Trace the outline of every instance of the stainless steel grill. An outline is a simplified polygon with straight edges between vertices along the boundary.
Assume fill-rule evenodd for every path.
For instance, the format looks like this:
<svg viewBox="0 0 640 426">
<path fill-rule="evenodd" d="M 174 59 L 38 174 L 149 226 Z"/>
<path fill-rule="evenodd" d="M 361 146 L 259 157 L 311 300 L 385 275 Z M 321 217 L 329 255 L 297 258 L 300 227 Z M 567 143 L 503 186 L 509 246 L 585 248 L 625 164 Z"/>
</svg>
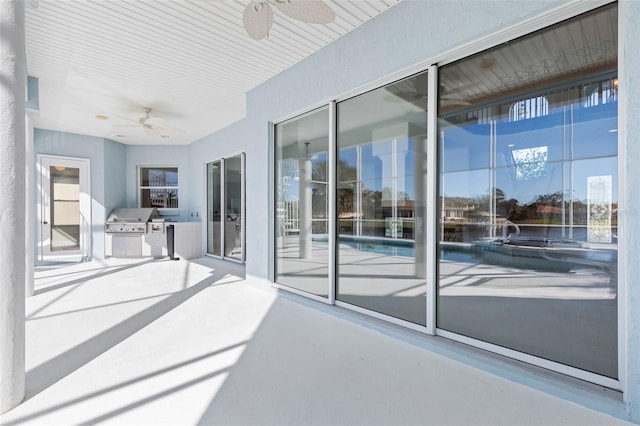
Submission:
<svg viewBox="0 0 640 426">
<path fill-rule="evenodd" d="M 106 222 L 105 229 L 107 234 L 146 234 L 148 225 L 149 222 L 158 215 L 156 208 L 116 208 L 110 214 Z"/>
</svg>

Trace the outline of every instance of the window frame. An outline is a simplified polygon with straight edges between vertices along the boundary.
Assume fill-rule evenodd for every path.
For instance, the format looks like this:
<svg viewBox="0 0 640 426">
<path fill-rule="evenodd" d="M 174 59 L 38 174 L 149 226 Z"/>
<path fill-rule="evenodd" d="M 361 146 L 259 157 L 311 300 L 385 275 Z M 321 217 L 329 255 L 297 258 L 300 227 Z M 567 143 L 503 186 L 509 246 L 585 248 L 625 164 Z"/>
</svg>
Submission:
<svg viewBox="0 0 640 426">
<path fill-rule="evenodd" d="M 157 208 L 158 212 L 170 215 L 174 214 L 175 215 L 179 214 L 180 202 L 180 167 L 176 165 L 137 165 L 137 204 L 139 208 Z M 164 207 L 142 206 L 143 202 L 142 191 L 146 189 L 175 189 L 178 195 L 177 200 L 177 207 Z M 142 185 L 142 173 L 144 169 L 175 169 L 178 179 L 178 184 L 175 186 L 153 186 L 149 185 L 145 186 Z"/>
</svg>

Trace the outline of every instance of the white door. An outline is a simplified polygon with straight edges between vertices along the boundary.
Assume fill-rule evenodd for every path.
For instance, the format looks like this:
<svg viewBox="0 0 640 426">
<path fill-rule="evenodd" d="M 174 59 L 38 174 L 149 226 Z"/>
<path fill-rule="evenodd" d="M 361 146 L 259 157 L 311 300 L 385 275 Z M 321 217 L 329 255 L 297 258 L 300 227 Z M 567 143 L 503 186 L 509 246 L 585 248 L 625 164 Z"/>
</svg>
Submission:
<svg viewBox="0 0 640 426">
<path fill-rule="evenodd" d="M 89 176 L 89 160 L 77 158 L 39 155 L 37 163 L 39 191 L 38 208 L 39 234 L 39 261 L 69 261 L 76 262 L 88 260 L 91 254 L 91 202 Z"/>
</svg>

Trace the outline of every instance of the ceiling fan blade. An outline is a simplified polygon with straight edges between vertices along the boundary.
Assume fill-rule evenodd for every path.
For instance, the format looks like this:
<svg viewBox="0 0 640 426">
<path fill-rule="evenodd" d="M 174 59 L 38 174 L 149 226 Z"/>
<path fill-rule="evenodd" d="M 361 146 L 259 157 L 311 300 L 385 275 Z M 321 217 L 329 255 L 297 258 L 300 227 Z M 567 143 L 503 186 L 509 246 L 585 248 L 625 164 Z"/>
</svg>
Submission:
<svg viewBox="0 0 640 426">
<path fill-rule="evenodd" d="M 139 125 L 139 121 L 137 119 L 133 119 L 129 117 L 124 116 L 114 113 L 110 113 L 109 116 L 116 117 L 119 119 L 133 123 L 137 123 L 137 125 Z"/>
<path fill-rule="evenodd" d="M 130 128 L 141 127 L 141 125 L 139 124 L 129 124 L 131 125 L 125 124 L 115 124 L 111 126 L 115 128 Z"/>
<path fill-rule="evenodd" d="M 165 126 L 166 127 L 149 127 L 145 128 L 145 133 L 150 136 L 157 136 L 167 138 L 185 133 L 183 129 Z"/>
<path fill-rule="evenodd" d="M 161 136 L 163 133 L 163 129 L 159 128 L 150 128 L 146 127 L 145 129 L 145 133 L 150 136 Z"/>
<path fill-rule="evenodd" d="M 155 117 L 150 117 L 146 119 L 144 123 L 146 126 L 150 126 L 152 128 L 164 128 L 166 123 L 164 119 L 163 118 Z"/>
<path fill-rule="evenodd" d="M 275 4 L 279 11 L 289 17 L 306 23 L 317 24 L 327 24 L 333 22 L 335 19 L 335 12 L 321 0 L 275 0 Z"/>
<path fill-rule="evenodd" d="M 268 36 L 270 30 L 273 22 L 273 13 L 270 6 L 264 1 L 260 2 L 252 2 L 244 9 L 243 18 L 244 29 L 251 38 L 255 40 L 260 40 Z"/>
</svg>

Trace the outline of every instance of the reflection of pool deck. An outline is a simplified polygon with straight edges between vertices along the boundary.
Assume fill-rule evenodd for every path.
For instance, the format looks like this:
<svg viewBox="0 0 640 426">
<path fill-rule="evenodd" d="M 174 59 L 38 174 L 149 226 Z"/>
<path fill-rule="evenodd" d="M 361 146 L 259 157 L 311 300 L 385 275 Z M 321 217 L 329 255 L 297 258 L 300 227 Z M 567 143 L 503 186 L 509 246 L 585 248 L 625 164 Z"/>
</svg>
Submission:
<svg viewBox="0 0 640 426">
<path fill-rule="evenodd" d="M 337 293 L 339 300 L 418 323 L 424 323 L 426 319 L 425 295 L 426 287 L 424 278 L 416 278 L 413 258 L 401 256 L 392 256 L 369 252 L 361 252 L 348 245 L 339 245 L 339 273 L 341 278 Z M 279 259 L 277 271 L 280 275 L 277 282 L 314 294 L 326 297 L 329 286 L 328 277 L 328 247 L 326 242 L 313 242 L 312 259 L 300 259 L 296 238 L 290 238 L 284 248 L 279 248 Z"/>
<path fill-rule="evenodd" d="M 438 327 L 534 355 L 575 366 L 610 377 L 617 374 L 616 350 L 617 344 L 617 306 L 616 283 L 604 269 L 587 265 L 564 273 L 530 270 L 506 266 L 483 264 L 476 257 L 459 253 L 440 263 Z M 424 321 L 426 314 L 425 280 L 415 278 L 413 258 L 358 251 L 346 244 L 339 247 L 339 272 L 338 299 L 343 301 L 414 322 Z M 315 294 L 326 296 L 328 290 L 327 243 L 314 242 L 313 259 L 298 259 L 297 239 L 293 239 L 280 251 L 279 276 L 278 282 Z"/>
<path fill-rule="evenodd" d="M 529 270 L 505 266 L 482 264 L 478 259 L 462 254 L 452 260 L 443 260 L 440 265 L 440 294 L 446 296 L 450 295 L 528 297 L 567 299 L 614 299 L 616 295 L 616 285 L 602 268 L 585 266 L 566 273 Z M 413 258 L 402 256 L 391 256 L 373 252 L 361 252 L 346 244 L 340 244 L 339 251 L 340 276 L 347 279 L 346 283 L 341 282 L 342 290 L 356 295 L 397 296 L 410 296 L 425 295 L 424 291 L 415 292 L 415 287 L 425 283 L 424 279 L 415 279 L 415 266 Z M 300 259 L 297 238 L 289 238 L 284 248 L 279 248 L 280 259 L 278 264 L 279 282 L 316 295 L 326 296 L 328 289 L 328 248 L 326 242 L 313 242 L 312 259 Z M 350 283 L 365 284 L 351 288 Z"/>
</svg>

